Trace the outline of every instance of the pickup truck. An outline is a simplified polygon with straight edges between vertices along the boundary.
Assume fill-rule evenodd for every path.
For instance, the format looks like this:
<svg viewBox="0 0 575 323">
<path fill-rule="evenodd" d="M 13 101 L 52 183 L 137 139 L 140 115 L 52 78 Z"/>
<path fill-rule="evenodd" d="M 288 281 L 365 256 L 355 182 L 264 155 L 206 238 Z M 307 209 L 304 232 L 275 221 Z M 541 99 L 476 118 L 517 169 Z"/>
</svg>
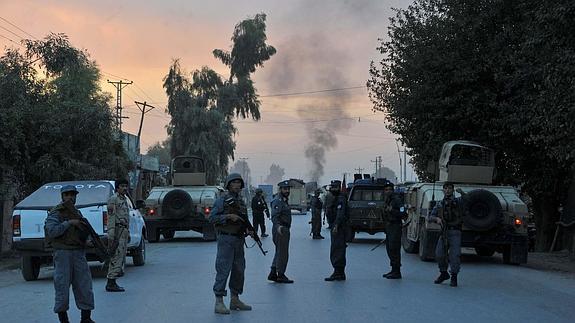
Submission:
<svg viewBox="0 0 575 323">
<path fill-rule="evenodd" d="M 22 256 L 21 266 L 23 278 L 27 281 L 37 280 L 41 265 L 52 263 L 52 250 L 46 243 L 44 237 L 44 223 L 50 209 L 61 202 L 60 189 L 66 185 L 74 185 L 79 192 L 77 197 L 76 206 L 100 236 L 105 244 L 107 240 L 107 201 L 114 192 L 114 181 L 94 180 L 96 181 L 73 181 L 48 183 L 42 186 L 15 206 L 12 217 L 13 231 L 13 247 L 20 252 Z M 132 257 L 134 266 L 145 265 L 146 235 L 145 222 L 139 211 L 135 208 L 132 200 L 128 196 L 128 205 L 130 209 L 130 231 L 128 247 L 128 255 Z M 88 261 L 98 260 L 95 250 L 88 248 L 86 254 Z"/>
</svg>

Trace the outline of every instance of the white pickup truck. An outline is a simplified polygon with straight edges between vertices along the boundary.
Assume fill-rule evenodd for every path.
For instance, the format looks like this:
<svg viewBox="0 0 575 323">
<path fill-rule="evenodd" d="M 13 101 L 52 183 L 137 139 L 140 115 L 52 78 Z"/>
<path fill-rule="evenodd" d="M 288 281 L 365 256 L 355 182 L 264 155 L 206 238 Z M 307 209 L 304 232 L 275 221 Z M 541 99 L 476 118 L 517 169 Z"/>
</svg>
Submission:
<svg viewBox="0 0 575 323">
<path fill-rule="evenodd" d="M 105 244 L 107 239 L 107 201 L 114 192 L 114 181 L 72 181 L 49 183 L 42 186 L 15 206 L 13 213 L 13 244 L 15 249 L 21 252 L 22 258 L 21 266 L 23 278 L 27 281 L 37 280 L 41 264 L 52 264 L 52 249 L 46 245 L 44 237 L 44 223 L 50 209 L 60 203 L 61 199 L 60 189 L 66 185 L 74 185 L 79 192 L 77 197 L 76 206 L 100 236 Z M 128 255 L 133 257 L 133 265 L 138 266 L 144 265 L 145 261 L 146 237 L 146 231 L 144 219 L 140 213 L 135 207 L 132 200 L 128 196 L 128 203 L 130 210 L 130 231 L 128 247 Z M 87 257 L 89 261 L 98 260 L 94 249 L 87 249 Z"/>
</svg>

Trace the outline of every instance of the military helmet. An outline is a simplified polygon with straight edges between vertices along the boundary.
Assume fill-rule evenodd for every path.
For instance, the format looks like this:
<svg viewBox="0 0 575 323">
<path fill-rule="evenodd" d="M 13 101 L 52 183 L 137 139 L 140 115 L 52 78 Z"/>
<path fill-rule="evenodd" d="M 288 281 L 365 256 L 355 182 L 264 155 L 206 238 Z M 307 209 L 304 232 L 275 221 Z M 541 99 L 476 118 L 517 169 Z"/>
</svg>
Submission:
<svg viewBox="0 0 575 323">
<path fill-rule="evenodd" d="M 62 187 L 60 191 L 61 193 L 62 194 L 70 192 L 77 194 L 79 193 L 75 186 L 73 185 L 66 185 Z"/>
<path fill-rule="evenodd" d="M 289 184 L 289 180 L 285 180 L 283 181 L 282 181 L 277 184 L 278 186 L 278 187 L 282 188 L 283 187 L 289 187 L 287 188 L 291 187 L 290 182 Z"/>
<path fill-rule="evenodd" d="M 261 188 L 257 188 L 255 191 L 256 195 L 257 194 L 263 193 L 263 190 Z"/>
<path fill-rule="evenodd" d="M 394 189 L 394 184 L 392 182 L 388 181 L 384 184 L 383 189 L 384 187 L 384 189 L 388 187 L 392 187 L 390 188 Z"/>
<path fill-rule="evenodd" d="M 240 174 L 238 173 L 231 173 L 226 177 L 225 184 L 225 188 L 228 189 L 231 182 L 235 180 L 240 180 L 241 182 L 241 187 L 243 190 L 244 186 L 244 181 Z"/>
<path fill-rule="evenodd" d="M 316 189 L 314 192 L 314 194 L 319 194 L 317 195 L 321 194 L 321 190 L 320 189 Z"/>
<path fill-rule="evenodd" d="M 330 184 L 330 189 L 333 188 L 340 188 L 341 190 L 341 184 L 343 183 L 339 180 L 332 180 Z"/>
</svg>

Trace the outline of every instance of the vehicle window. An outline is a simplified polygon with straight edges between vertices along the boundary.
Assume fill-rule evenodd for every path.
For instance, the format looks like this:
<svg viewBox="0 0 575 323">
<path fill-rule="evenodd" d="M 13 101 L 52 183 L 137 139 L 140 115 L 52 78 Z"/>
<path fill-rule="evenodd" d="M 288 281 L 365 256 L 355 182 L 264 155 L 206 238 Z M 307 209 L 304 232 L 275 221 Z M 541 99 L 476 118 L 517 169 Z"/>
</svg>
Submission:
<svg viewBox="0 0 575 323">
<path fill-rule="evenodd" d="M 108 182 L 63 182 L 49 183 L 42 186 L 15 206 L 21 208 L 51 208 L 57 205 L 61 202 L 61 198 L 60 189 L 66 185 L 74 185 L 79 192 L 77 197 L 76 206 L 80 206 L 98 204 L 106 204 L 110 196 L 113 194 L 114 190 L 113 186 Z"/>
<path fill-rule="evenodd" d="M 163 191 L 159 190 L 154 190 L 156 191 L 151 191 L 147 198 L 147 200 L 155 200 L 159 199 Z"/>
<path fill-rule="evenodd" d="M 489 149 L 481 147 L 461 145 L 455 145 L 451 151 L 449 164 L 454 165 L 481 166 L 493 166 L 493 152 Z"/>
<path fill-rule="evenodd" d="M 379 187 L 370 188 L 366 187 L 367 188 L 358 188 L 354 189 L 350 200 L 355 201 L 383 201 L 384 197 L 383 193 L 383 189 Z"/>
</svg>

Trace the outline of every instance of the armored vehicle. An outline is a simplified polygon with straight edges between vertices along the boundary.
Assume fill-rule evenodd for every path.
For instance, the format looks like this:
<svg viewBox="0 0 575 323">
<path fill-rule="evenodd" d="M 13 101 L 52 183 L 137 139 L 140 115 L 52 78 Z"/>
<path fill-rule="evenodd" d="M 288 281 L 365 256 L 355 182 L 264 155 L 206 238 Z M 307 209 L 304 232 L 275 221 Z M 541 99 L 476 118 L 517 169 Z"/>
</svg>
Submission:
<svg viewBox="0 0 575 323">
<path fill-rule="evenodd" d="M 404 250 L 409 253 L 418 253 L 422 260 L 433 260 L 435 247 L 441 231 L 439 224 L 427 222 L 427 217 L 437 201 L 443 199 L 442 183 L 447 182 L 454 183 L 455 189 L 461 188 L 466 194 L 465 212 L 463 216 L 462 247 L 473 248 L 479 256 L 491 256 L 496 252 L 502 253 L 504 263 L 519 264 L 527 262 L 528 244 L 527 220 L 528 212 L 526 204 L 520 199 L 517 191 L 514 187 L 492 185 L 492 180 L 495 169 L 494 152 L 490 149 L 473 142 L 465 141 L 450 141 L 443 145 L 439 163 L 439 183 L 416 183 L 407 187 L 405 194 L 405 201 L 408 212 L 408 219 L 403 228 L 402 243 Z"/>
<path fill-rule="evenodd" d="M 157 242 L 161 235 L 166 239 L 172 239 L 176 231 L 186 231 L 193 230 L 203 234 L 204 240 L 215 240 L 216 236 L 213 225 L 209 223 L 208 218 L 214 202 L 224 190 L 219 186 L 206 186 L 206 177 L 204 161 L 200 157 L 188 156 L 180 156 L 172 159 L 171 170 L 171 186 L 153 187 L 145 202 L 146 206 L 145 219 L 148 232 L 147 236 L 149 242 Z"/>
</svg>

